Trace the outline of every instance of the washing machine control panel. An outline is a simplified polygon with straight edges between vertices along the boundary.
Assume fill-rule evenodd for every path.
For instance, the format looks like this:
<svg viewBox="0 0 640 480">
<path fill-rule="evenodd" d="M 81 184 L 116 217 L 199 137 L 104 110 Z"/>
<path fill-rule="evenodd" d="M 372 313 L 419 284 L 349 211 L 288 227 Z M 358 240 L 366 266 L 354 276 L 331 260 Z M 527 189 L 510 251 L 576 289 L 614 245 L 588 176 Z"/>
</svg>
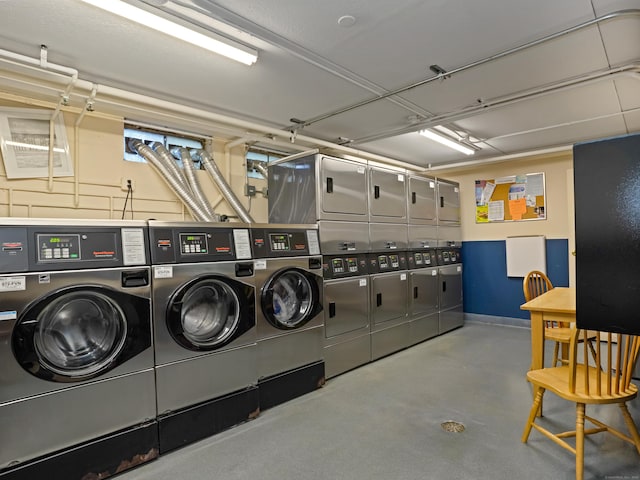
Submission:
<svg viewBox="0 0 640 480">
<path fill-rule="evenodd" d="M 426 268 L 433 267 L 437 265 L 437 258 L 435 249 L 430 249 L 426 250 L 421 250 L 411 251 L 407 254 L 408 266 L 409 269 L 413 269 Z"/>
<path fill-rule="evenodd" d="M 368 274 L 366 254 L 350 254 L 348 255 L 342 255 L 338 256 L 328 255 L 323 256 L 323 275 L 324 279 L 331 279 L 364 275 Z"/>
<path fill-rule="evenodd" d="M 250 237 L 248 228 L 239 228 L 211 226 L 180 228 L 162 226 L 158 227 L 152 226 L 150 230 L 152 263 L 155 265 L 173 263 L 208 262 L 251 259 L 251 250 Z"/>
<path fill-rule="evenodd" d="M 183 255 L 196 254 L 204 254 L 208 253 L 208 249 L 207 234 L 185 234 L 181 233 L 180 235 L 179 233 L 181 254 Z"/>
<path fill-rule="evenodd" d="M 91 224 L 78 221 L 70 221 L 69 225 L 63 224 L 55 225 L 0 226 L 0 274 L 13 272 L 100 268 L 147 265 L 149 256 L 149 250 L 146 226 L 141 222 L 128 222 L 119 226 Z"/>
<path fill-rule="evenodd" d="M 73 261 L 82 259 L 80 249 L 80 234 L 62 235 L 53 235 L 37 235 L 38 251 L 38 261 L 61 260 L 69 260 Z M 115 254 L 112 248 L 111 255 Z"/>
<path fill-rule="evenodd" d="M 295 256 L 307 256 L 320 254 L 320 246 L 317 228 L 254 228 L 251 230 L 253 254 L 254 258 L 273 258 Z"/>
<path fill-rule="evenodd" d="M 379 273 L 402 270 L 407 270 L 407 257 L 405 252 L 398 252 L 396 253 L 374 253 L 368 255 L 369 265 L 369 273 Z"/>
</svg>

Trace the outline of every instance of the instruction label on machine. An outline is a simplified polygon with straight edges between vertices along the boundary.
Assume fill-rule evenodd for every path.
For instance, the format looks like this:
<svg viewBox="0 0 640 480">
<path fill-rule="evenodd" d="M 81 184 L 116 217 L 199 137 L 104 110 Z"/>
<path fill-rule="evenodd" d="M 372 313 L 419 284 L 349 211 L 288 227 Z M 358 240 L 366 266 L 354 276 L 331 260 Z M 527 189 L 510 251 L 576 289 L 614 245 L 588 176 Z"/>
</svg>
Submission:
<svg viewBox="0 0 640 480">
<path fill-rule="evenodd" d="M 122 239 L 123 261 L 124 265 L 142 265 L 146 263 L 145 249 L 144 234 L 144 230 L 141 228 L 122 228 L 121 231 Z"/>
<path fill-rule="evenodd" d="M 311 255 L 320 255 L 320 247 L 319 243 L 317 230 L 306 230 L 309 253 Z"/>
<path fill-rule="evenodd" d="M 248 229 L 234 229 L 233 233 L 236 255 L 236 259 L 251 259 L 252 255 L 251 248 L 250 238 Z"/>
</svg>

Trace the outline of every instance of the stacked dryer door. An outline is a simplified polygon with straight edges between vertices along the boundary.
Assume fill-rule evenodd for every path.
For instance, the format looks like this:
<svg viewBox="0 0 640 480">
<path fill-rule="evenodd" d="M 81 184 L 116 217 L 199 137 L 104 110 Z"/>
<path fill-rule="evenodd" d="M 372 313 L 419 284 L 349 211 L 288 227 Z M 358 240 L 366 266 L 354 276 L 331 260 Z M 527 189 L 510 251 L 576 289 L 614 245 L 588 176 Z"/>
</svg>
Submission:
<svg viewBox="0 0 640 480">
<path fill-rule="evenodd" d="M 370 223 L 370 237 L 371 251 L 368 255 L 369 262 L 371 343 L 371 360 L 377 359 L 407 347 L 411 344 L 408 314 L 408 276 L 406 255 L 407 243 L 407 226 L 400 224 L 376 224 Z"/>
<path fill-rule="evenodd" d="M 438 226 L 438 246 L 436 250 L 438 263 L 439 289 L 439 333 L 441 334 L 464 325 L 462 277 L 462 266 L 460 232 L 459 227 L 442 227 Z"/>
<path fill-rule="evenodd" d="M 373 223 L 407 223 L 407 195 L 406 174 L 404 170 L 395 170 L 372 166 L 369 169 L 369 221 Z"/>
<path fill-rule="evenodd" d="M 151 325 L 151 291 L 148 261 L 149 251 L 145 224 L 140 222 L 98 222 L 37 220 L 18 220 L 4 219 L 0 230 L 0 478 L 86 478 L 98 472 L 106 477 L 134 465 L 156 458 L 158 451 Z M 122 464 L 122 459 L 137 459 L 136 463 Z"/>
<path fill-rule="evenodd" d="M 409 250 L 407 254 L 409 273 L 409 305 L 410 335 L 412 344 L 418 343 L 435 336 L 439 334 L 439 320 L 438 316 L 439 304 L 439 292 L 440 288 L 436 250 L 437 240 L 437 231 L 435 226 L 425 225 L 409 225 Z"/>
<path fill-rule="evenodd" d="M 321 154 L 295 156 L 269 165 L 269 222 L 276 224 L 312 224 L 324 220 L 368 222 L 368 215 L 366 162 L 360 162 L 333 157 Z"/>
<path fill-rule="evenodd" d="M 370 322 L 369 317 L 369 285 L 367 253 L 369 244 L 368 229 L 354 228 L 363 226 L 368 227 L 367 223 L 346 224 L 343 231 L 322 237 L 321 248 L 323 255 L 324 289 L 324 319 L 325 327 L 324 352 L 326 376 L 329 378 L 367 363 L 371 360 Z M 331 225 L 335 228 L 336 222 Z"/>
<path fill-rule="evenodd" d="M 460 211 L 459 183 L 437 178 L 437 209 L 438 225 L 460 225 L 461 218 Z"/>
<path fill-rule="evenodd" d="M 158 415 L 161 453 L 167 452 L 216 433 L 254 417 L 259 413 L 255 307 L 254 264 L 252 258 L 249 227 L 242 224 L 175 223 L 151 221 L 149 225 L 152 255 L 154 324 Z"/>
<path fill-rule="evenodd" d="M 324 384 L 325 376 L 323 355 L 324 325 L 322 311 L 323 286 L 322 275 L 322 260 L 316 225 L 265 225 L 253 225 L 251 233 L 256 268 L 255 273 L 257 291 L 258 383 L 261 411 L 316 389 Z"/>
</svg>

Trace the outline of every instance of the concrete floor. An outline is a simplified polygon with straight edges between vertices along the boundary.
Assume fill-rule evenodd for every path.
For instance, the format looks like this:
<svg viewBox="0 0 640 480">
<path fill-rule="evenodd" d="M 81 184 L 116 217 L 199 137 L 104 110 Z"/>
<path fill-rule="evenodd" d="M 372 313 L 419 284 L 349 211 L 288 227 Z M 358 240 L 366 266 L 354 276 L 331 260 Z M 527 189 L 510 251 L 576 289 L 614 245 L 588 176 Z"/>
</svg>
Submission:
<svg viewBox="0 0 640 480">
<path fill-rule="evenodd" d="M 168 480 L 239 479 L 262 480 L 303 479 L 392 479 L 555 480 L 574 479 L 574 456 L 534 430 L 527 445 L 520 442 L 520 436 L 531 405 L 531 389 L 524 376 L 530 362 L 530 337 L 528 329 L 468 322 L 464 327 L 330 380 L 324 388 L 264 412 L 256 419 L 210 438 L 163 456 L 156 461 L 120 475 L 117 480 Z M 587 438 L 585 449 L 585 479 L 640 479 L 640 456 L 632 446 L 606 433 Z M 549 429 L 568 430 L 574 425 L 574 406 L 547 392 L 545 396 L 545 423 Z M 621 414 L 616 406 L 588 407 L 586 411 L 622 427 Z M 466 427 L 462 433 L 446 433 L 440 425 L 449 420 L 460 422 Z M 636 399 L 629 406 L 636 423 L 640 425 L 640 402 Z"/>
</svg>

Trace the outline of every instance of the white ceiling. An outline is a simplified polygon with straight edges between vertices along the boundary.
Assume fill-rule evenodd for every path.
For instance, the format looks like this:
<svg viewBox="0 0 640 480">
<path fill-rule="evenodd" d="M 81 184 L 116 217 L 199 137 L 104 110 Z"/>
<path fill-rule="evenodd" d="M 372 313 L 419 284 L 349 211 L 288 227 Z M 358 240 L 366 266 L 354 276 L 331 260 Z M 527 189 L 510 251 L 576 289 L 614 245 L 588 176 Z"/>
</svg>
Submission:
<svg viewBox="0 0 640 480">
<path fill-rule="evenodd" d="M 0 48 L 38 59 L 41 43 L 48 46 L 48 61 L 79 70 L 81 79 L 288 131 L 295 127 L 290 118 L 306 122 L 297 134 L 342 144 L 348 138 L 352 148 L 383 155 L 422 167 L 461 162 L 470 158 L 415 134 L 417 129 L 442 124 L 468 138 L 479 148 L 473 158 L 480 159 L 566 145 L 579 141 L 634 132 L 640 130 L 640 0 L 393 0 L 192 0 L 150 1 L 130 0 L 134 4 L 163 9 L 162 14 L 176 15 L 210 29 L 220 20 L 246 33 L 238 33 L 233 27 L 222 34 L 231 35 L 259 51 L 257 64 L 247 67 L 102 12 L 77 0 L 0 0 Z M 439 78 L 428 68 L 435 63 L 453 74 Z M 346 14 L 356 18 L 353 27 L 339 26 L 338 19 Z M 624 9 L 629 11 L 584 27 L 584 23 Z M 129 113 L 131 120 L 155 121 L 141 114 Z M 16 86 L 3 77 L 0 62 L 0 87 Z M 157 118 L 158 125 L 171 125 L 171 118 Z M 99 92 L 95 109 L 101 109 Z"/>
</svg>

